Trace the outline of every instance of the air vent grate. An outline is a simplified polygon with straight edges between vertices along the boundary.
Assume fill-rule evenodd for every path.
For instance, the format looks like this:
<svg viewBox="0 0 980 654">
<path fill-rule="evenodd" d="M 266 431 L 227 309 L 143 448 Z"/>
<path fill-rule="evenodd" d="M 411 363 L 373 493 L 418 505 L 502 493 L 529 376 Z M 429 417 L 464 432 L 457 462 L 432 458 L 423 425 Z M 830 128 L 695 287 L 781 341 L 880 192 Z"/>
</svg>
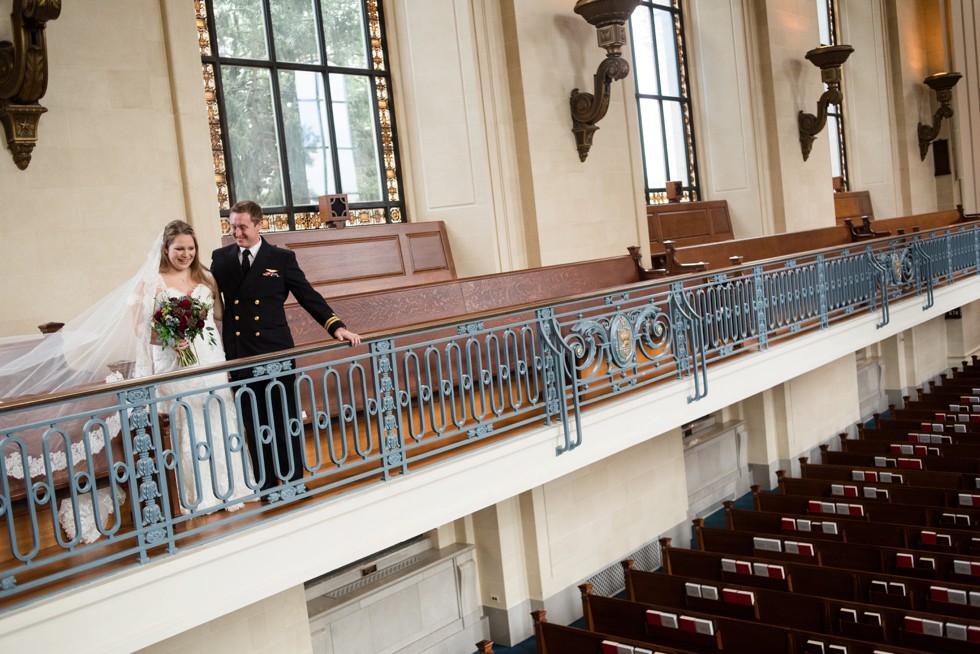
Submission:
<svg viewBox="0 0 980 654">
<path fill-rule="evenodd" d="M 587 580 L 593 587 L 593 593 L 602 596 L 614 596 L 625 590 L 625 580 L 623 574 L 622 566 L 617 562 Z M 635 568 L 641 570 L 652 571 L 661 567 L 661 548 L 658 540 L 647 544 L 623 557 L 625 559 L 633 559 Z"/>
</svg>

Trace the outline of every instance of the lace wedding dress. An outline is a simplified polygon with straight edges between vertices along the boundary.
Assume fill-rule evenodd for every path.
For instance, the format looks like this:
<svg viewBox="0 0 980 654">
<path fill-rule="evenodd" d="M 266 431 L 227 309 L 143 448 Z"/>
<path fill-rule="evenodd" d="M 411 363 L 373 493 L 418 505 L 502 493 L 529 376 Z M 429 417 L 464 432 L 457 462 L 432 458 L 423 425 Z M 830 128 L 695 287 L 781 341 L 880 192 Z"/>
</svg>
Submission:
<svg viewBox="0 0 980 654">
<path fill-rule="evenodd" d="M 227 374 L 221 373 L 157 384 L 157 397 L 174 396 L 178 398 L 161 402 L 159 410 L 170 415 L 172 442 L 178 457 L 180 511 L 185 514 L 219 506 L 231 512 L 243 507 L 234 501 L 254 493 L 246 481 L 248 456 L 241 430 L 237 422 L 234 399 L 228 388 L 208 393 L 207 388 L 226 383 Z M 213 316 L 209 311 L 204 333 L 193 341 L 192 346 L 197 356 L 199 366 L 223 362 L 225 358 Z M 152 373 L 159 374 L 181 369 L 173 348 L 152 345 Z M 213 306 L 214 300 L 210 287 L 199 283 L 191 293 L 191 297 Z M 172 288 L 158 290 L 157 299 L 183 297 L 184 293 Z"/>
</svg>

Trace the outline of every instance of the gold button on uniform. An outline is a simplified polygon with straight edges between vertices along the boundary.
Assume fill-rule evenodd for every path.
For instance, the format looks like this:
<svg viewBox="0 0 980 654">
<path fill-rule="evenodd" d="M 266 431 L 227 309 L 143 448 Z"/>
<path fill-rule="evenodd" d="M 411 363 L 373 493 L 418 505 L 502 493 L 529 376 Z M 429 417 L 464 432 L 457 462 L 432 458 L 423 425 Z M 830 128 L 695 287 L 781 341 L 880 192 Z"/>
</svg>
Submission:
<svg viewBox="0 0 980 654">
<path fill-rule="evenodd" d="M 260 301 L 259 300 L 255 300 L 255 305 L 259 305 L 260 303 Z"/>
<path fill-rule="evenodd" d="M 237 322 L 240 319 L 238 315 L 236 315 L 235 314 L 234 318 Z"/>
<path fill-rule="evenodd" d="M 256 321 L 260 320 L 259 319 L 259 316 L 255 316 L 254 319 Z"/>
<path fill-rule="evenodd" d="M 240 332 L 236 331 L 235 334 L 235 336 L 240 336 Z"/>
<path fill-rule="evenodd" d="M 237 305 L 239 304 L 239 300 L 237 298 L 235 301 L 234 299 L 234 304 Z"/>
<path fill-rule="evenodd" d="M 260 336 L 260 332 L 255 332 L 255 336 L 258 337 Z"/>
</svg>

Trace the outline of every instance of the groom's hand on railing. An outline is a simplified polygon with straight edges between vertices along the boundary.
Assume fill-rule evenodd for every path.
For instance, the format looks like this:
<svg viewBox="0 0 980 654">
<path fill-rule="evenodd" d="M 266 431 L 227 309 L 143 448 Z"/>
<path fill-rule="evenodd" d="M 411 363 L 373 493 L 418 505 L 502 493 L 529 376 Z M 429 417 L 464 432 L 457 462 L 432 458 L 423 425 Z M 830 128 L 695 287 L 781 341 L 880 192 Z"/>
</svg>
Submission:
<svg viewBox="0 0 980 654">
<path fill-rule="evenodd" d="M 334 338 L 343 341 L 348 341 L 351 346 L 359 345 L 361 341 L 361 336 L 345 328 L 339 328 L 334 333 Z"/>
</svg>

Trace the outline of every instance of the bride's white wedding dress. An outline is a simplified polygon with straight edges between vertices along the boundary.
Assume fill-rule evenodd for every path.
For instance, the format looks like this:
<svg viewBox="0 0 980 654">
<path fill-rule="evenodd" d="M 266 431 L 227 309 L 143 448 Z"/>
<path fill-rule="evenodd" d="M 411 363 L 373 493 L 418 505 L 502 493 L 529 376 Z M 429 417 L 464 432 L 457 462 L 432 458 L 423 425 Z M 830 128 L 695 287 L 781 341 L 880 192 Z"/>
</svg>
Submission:
<svg viewBox="0 0 980 654">
<path fill-rule="evenodd" d="M 205 389 L 227 382 L 227 374 L 221 373 L 157 384 L 157 396 L 179 395 L 178 400 L 187 404 L 191 411 L 176 405 L 176 400 L 161 402 L 160 411 L 170 413 L 172 441 L 179 457 L 178 476 L 180 487 L 180 511 L 185 514 L 218 506 L 233 511 L 242 507 L 242 503 L 233 501 L 254 493 L 246 481 L 248 455 L 242 433 L 237 421 L 233 396 L 228 389 L 210 392 Z M 200 366 L 226 361 L 212 312 L 208 312 L 205 332 L 191 342 Z M 158 374 L 180 369 L 175 350 L 169 347 L 152 345 L 152 372 Z M 213 306 L 214 300 L 210 287 L 199 283 L 189 296 Z M 156 299 L 184 297 L 184 293 L 174 288 L 160 288 Z"/>
</svg>

